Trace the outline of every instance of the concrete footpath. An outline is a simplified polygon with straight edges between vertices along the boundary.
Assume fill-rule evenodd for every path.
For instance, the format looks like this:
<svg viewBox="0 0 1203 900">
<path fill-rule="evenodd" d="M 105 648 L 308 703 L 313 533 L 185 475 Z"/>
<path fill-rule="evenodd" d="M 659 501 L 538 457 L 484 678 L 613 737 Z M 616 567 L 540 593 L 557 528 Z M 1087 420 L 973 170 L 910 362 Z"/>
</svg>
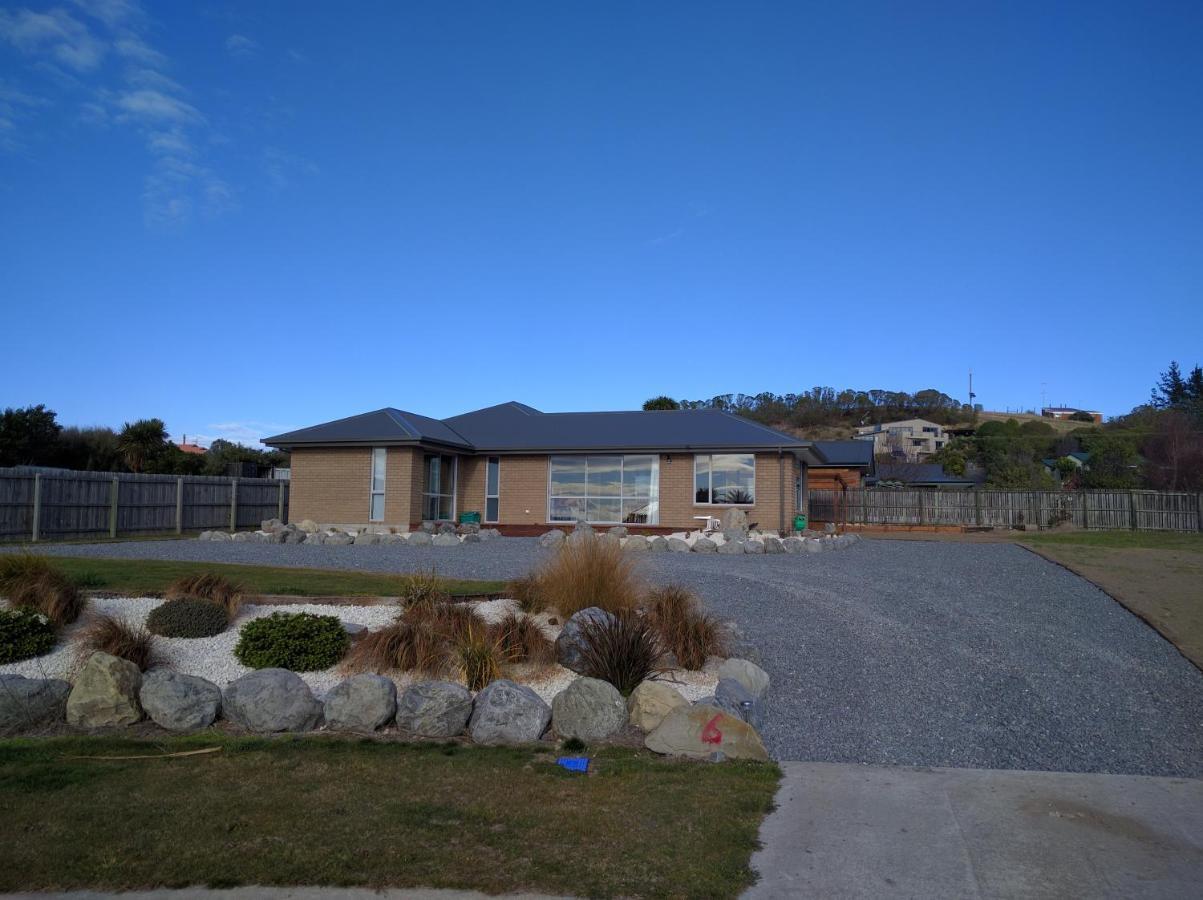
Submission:
<svg viewBox="0 0 1203 900">
<path fill-rule="evenodd" d="M 752 859 L 761 880 L 745 895 L 750 898 L 1130 898 L 1182 898 L 1203 896 L 1203 780 L 1153 777 L 939 768 L 871 767 L 822 763 L 784 763 L 777 809 L 761 826 L 762 849 Z"/>
</svg>

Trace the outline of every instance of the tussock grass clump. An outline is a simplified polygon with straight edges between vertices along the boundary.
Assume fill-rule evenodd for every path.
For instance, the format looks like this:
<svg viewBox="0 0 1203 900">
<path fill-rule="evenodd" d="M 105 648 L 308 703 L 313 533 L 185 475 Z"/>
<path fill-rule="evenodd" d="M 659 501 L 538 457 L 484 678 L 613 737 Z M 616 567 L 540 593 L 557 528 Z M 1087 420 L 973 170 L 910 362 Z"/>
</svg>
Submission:
<svg viewBox="0 0 1203 900">
<path fill-rule="evenodd" d="M 628 696 L 639 683 L 662 672 L 665 649 L 659 630 L 644 616 L 635 611 L 624 609 L 616 612 L 611 619 L 586 621 L 582 629 L 581 655 L 584 675 L 609 682 L 624 696 Z"/>
<path fill-rule="evenodd" d="M 693 670 L 701 669 L 709 657 L 725 655 L 727 648 L 726 632 L 718 620 L 702 611 L 695 595 L 686 588 L 671 585 L 651 591 L 644 604 L 648 620 L 659 632 L 666 649 L 674 655 L 682 668 Z"/>
<path fill-rule="evenodd" d="M 510 598 L 514 600 L 522 611 L 529 614 L 535 614 L 543 611 L 547 608 L 548 604 L 542 592 L 539 579 L 532 573 L 512 580 L 507 584 L 505 593 Z"/>
<path fill-rule="evenodd" d="M 401 605 L 407 607 L 422 603 L 446 603 L 450 601 L 451 597 L 444 580 L 438 576 L 436 570 L 432 569 L 426 572 L 413 573 L 402 576 L 399 583 L 399 593 Z"/>
<path fill-rule="evenodd" d="M 508 661 L 494 631 L 483 624 L 473 624 L 461 635 L 455 646 L 455 650 L 460 674 L 463 678 L 469 690 L 480 691 L 492 681 L 500 677 L 502 664 Z"/>
<path fill-rule="evenodd" d="M 632 561 L 616 543 L 589 538 L 566 543 L 534 573 L 539 595 L 566 618 L 583 608 L 598 607 L 612 613 L 634 609 L 642 592 Z"/>
<path fill-rule="evenodd" d="M 40 571 L 33 570 L 13 581 L 7 589 L 12 608 L 24 609 L 41 614 L 58 628 L 76 621 L 87 605 L 87 599 L 72 580 L 58 570 L 51 567 Z"/>
<path fill-rule="evenodd" d="M 122 618 L 104 613 L 93 613 L 74 637 L 76 662 L 81 665 L 95 652 L 102 652 L 133 662 L 143 673 L 160 661 L 151 632 L 142 625 L 134 625 Z"/>
<path fill-rule="evenodd" d="M 428 622 L 412 622 L 399 617 L 395 622 L 375 631 L 371 631 L 353 643 L 343 665 L 344 670 L 350 672 L 370 672 L 378 674 L 413 671 L 432 676 L 444 674 L 450 668 L 450 657 L 447 640 Z"/>
<path fill-rule="evenodd" d="M 542 665 L 550 664 L 554 659 L 554 646 L 534 620 L 521 613 L 511 613 L 493 626 L 492 631 L 505 659 L 511 662 L 524 662 Z"/>
<path fill-rule="evenodd" d="M 54 571 L 54 567 L 46 557 L 25 551 L 17 553 L 0 555 L 0 593 L 9 596 L 14 588 L 20 583 L 32 578 Z"/>
<path fill-rule="evenodd" d="M 196 598 L 216 603 L 226 611 L 227 619 L 232 620 L 237 614 L 243 604 L 243 589 L 223 576 L 211 572 L 178 578 L 169 585 L 165 595 L 167 601 L 185 597 Z"/>
</svg>

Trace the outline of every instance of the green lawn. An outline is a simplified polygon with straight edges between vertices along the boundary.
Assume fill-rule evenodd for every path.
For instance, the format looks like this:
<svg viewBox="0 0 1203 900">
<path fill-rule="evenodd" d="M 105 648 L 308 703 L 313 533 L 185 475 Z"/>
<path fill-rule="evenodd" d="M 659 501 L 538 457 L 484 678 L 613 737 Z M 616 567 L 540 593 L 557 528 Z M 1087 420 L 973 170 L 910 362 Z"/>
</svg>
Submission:
<svg viewBox="0 0 1203 900">
<path fill-rule="evenodd" d="M 1019 540 L 1038 546 L 1049 546 L 1068 545 L 1109 549 L 1135 549 L 1178 550 L 1203 552 L 1203 534 L 1194 533 L 1121 531 L 1072 531 L 1025 534 Z"/>
<path fill-rule="evenodd" d="M 633 750 L 612 748 L 599 751 L 589 775 L 567 773 L 547 750 L 399 743 L 334 738 L 233 738 L 217 734 L 153 740 L 81 737 L 0 741 L 0 891 L 127 889 L 203 885 L 350 885 L 476 889 L 490 893 L 527 890 L 594 896 L 734 897 L 754 880 L 748 863 L 781 774 L 775 765 L 729 762 L 720 765 L 672 762 Z M 70 758 L 178 751 L 220 745 L 219 753 L 181 758 L 116 761 Z"/>
<path fill-rule="evenodd" d="M 275 567 L 176 561 L 47 556 L 56 565 L 87 588 L 141 595 L 161 594 L 177 577 L 203 572 L 220 574 L 241 585 L 251 594 L 286 594 L 300 596 L 358 596 L 371 595 L 394 596 L 399 592 L 399 575 L 335 570 Z M 458 596 L 496 593 L 502 591 L 506 582 L 447 579 L 446 583 L 451 593 Z"/>
</svg>

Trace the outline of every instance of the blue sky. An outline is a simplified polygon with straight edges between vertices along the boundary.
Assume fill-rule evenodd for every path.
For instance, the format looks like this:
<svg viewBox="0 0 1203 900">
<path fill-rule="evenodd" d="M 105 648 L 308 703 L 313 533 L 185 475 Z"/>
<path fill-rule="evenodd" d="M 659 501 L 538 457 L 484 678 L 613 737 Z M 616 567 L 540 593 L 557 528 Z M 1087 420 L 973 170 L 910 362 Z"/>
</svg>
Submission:
<svg viewBox="0 0 1203 900">
<path fill-rule="evenodd" d="M 111 424 L 157 414 L 175 434 L 247 439 L 391 404 L 439 417 L 514 398 L 545 410 L 634 408 L 654 393 L 699 399 L 726 392 L 801 391 L 814 386 L 941 390 L 962 397 L 972 367 L 979 401 L 994 410 L 1060 402 L 1117 414 L 1142 401 L 1168 360 L 1203 361 L 1203 3 L 570 3 L 344 4 L 0 0 L 0 320 L 8 334 L 0 360 L 0 406 L 47 403 L 68 423 Z"/>
</svg>

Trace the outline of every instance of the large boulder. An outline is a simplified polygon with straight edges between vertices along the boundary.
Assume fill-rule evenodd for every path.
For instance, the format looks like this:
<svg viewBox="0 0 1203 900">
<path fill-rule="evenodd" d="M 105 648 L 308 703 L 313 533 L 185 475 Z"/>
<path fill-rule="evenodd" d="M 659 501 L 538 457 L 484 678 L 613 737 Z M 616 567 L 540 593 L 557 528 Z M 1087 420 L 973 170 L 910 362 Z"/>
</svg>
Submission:
<svg viewBox="0 0 1203 900">
<path fill-rule="evenodd" d="M 623 539 L 607 532 L 605 533 L 596 533 L 593 538 L 600 544 L 606 546 L 613 546 L 621 548 Z"/>
<path fill-rule="evenodd" d="M 780 554 L 785 553 L 783 542 L 779 537 L 768 536 L 763 538 L 762 542 L 764 552 L 770 554 Z"/>
<path fill-rule="evenodd" d="M 361 531 L 354 537 L 354 545 L 379 545 L 382 541 L 382 534 L 367 531 Z"/>
<path fill-rule="evenodd" d="M 598 607 L 590 607 L 573 614 L 565 623 L 555 642 L 556 657 L 559 664 L 583 675 L 584 663 L 581 653 L 583 645 L 583 630 L 588 623 L 606 624 L 614 620 L 613 615 Z"/>
<path fill-rule="evenodd" d="M 667 548 L 670 552 L 676 552 L 687 553 L 692 549 L 687 541 L 676 537 L 669 537 L 666 542 Z"/>
<path fill-rule="evenodd" d="M 2 674 L 0 678 L 0 734 L 37 728 L 63 720 L 65 705 L 72 686 L 62 679 L 31 679 L 15 674 Z"/>
<path fill-rule="evenodd" d="M 718 553 L 726 555 L 741 555 L 745 553 L 745 548 L 750 542 L 739 540 L 733 540 L 727 539 L 717 549 Z"/>
<path fill-rule="evenodd" d="M 326 534 L 323 544 L 328 545 L 343 546 L 352 544 L 353 540 L 352 536 L 344 532 L 337 531 Z"/>
<path fill-rule="evenodd" d="M 709 702 L 757 728 L 762 727 L 762 704 L 738 681 L 732 678 L 721 678 L 716 687 L 713 697 L 699 702 L 703 704 Z"/>
<path fill-rule="evenodd" d="M 501 679 L 492 682 L 477 694 L 468 726 L 469 734 L 476 743 L 486 745 L 509 745 L 530 743 L 538 740 L 546 730 L 551 718 L 551 709 L 533 690 L 509 680 Z"/>
<path fill-rule="evenodd" d="M 396 684 L 390 679 L 376 674 L 358 674 L 346 679 L 333 687 L 325 696 L 323 707 L 326 726 L 332 729 L 365 732 L 372 732 L 389 722 L 396 714 L 397 700 Z"/>
<path fill-rule="evenodd" d="M 740 683 L 754 699 L 758 700 L 764 697 L 770 686 L 770 677 L 762 668 L 746 659 L 732 658 L 724 661 L 720 666 L 717 672 L 719 679 L 732 679 Z"/>
<path fill-rule="evenodd" d="M 305 681 L 293 672 L 284 669 L 270 668 L 248 673 L 228 685 L 223 695 L 223 708 L 227 719 L 250 732 L 299 732 L 313 729 L 321 719 L 322 705 L 313 695 Z"/>
<path fill-rule="evenodd" d="M 546 549 L 556 549 L 563 545 L 565 538 L 565 533 L 558 529 L 554 529 L 545 533 L 540 537 L 539 542 L 540 546 Z"/>
<path fill-rule="evenodd" d="M 767 761 L 768 755 L 758 734 L 752 726 L 716 706 L 708 705 L 694 705 L 675 707 L 645 739 L 645 746 L 654 752 L 672 756 L 706 759 L 720 752 L 725 758 Z"/>
<path fill-rule="evenodd" d="M 227 542 L 232 541 L 232 536 L 228 533 L 220 531 L 212 531 L 209 540 L 215 542 Z"/>
<path fill-rule="evenodd" d="M 820 553 L 825 549 L 825 545 L 822 540 L 811 538 L 805 540 L 804 548 L 807 553 Z"/>
<path fill-rule="evenodd" d="M 643 535 L 637 534 L 626 537 L 623 545 L 623 549 L 629 552 L 644 552 L 649 549 L 649 545 L 647 537 Z"/>
<path fill-rule="evenodd" d="M 460 539 L 453 530 L 450 532 L 442 532 L 434 536 L 432 540 L 432 544 L 437 547 L 456 547 L 460 545 Z"/>
<path fill-rule="evenodd" d="M 419 528 L 421 532 L 432 535 L 436 532 L 437 527 L 435 522 L 429 520 L 421 521 Z"/>
<path fill-rule="evenodd" d="M 321 532 L 306 532 L 303 543 L 309 545 L 315 545 L 324 544 L 327 540 L 327 535 Z"/>
<path fill-rule="evenodd" d="M 435 738 L 449 738 L 462 734 L 473 711 L 473 699 L 471 693 L 461 685 L 440 681 L 424 681 L 410 684 L 402 694 L 397 704 L 396 723 L 401 731 L 422 737 Z"/>
<path fill-rule="evenodd" d="M 461 537 L 461 543 L 468 544 L 482 542 L 484 539 L 480 532 L 466 532 Z"/>
<path fill-rule="evenodd" d="M 87 660 L 73 686 L 66 705 L 66 716 L 68 723 L 82 727 L 103 727 L 131 725 L 141 720 L 143 713 L 138 696 L 142 680 L 141 672 L 134 663 L 103 652 L 95 652 Z"/>
<path fill-rule="evenodd" d="M 764 540 L 748 540 L 742 543 L 745 554 L 764 554 L 766 551 Z"/>
<path fill-rule="evenodd" d="M 621 538 L 628 536 L 628 530 L 625 526 L 617 525 L 608 529 L 607 533 L 616 537 Z"/>
<path fill-rule="evenodd" d="M 260 531 L 271 532 L 278 527 L 282 527 L 284 523 L 278 518 L 273 517 L 261 521 Z"/>
<path fill-rule="evenodd" d="M 300 531 L 311 533 L 317 533 L 321 530 L 319 525 L 313 520 L 309 519 L 305 519 L 296 524 Z"/>
<path fill-rule="evenodd" d="M 805 548 L 805 544 L 804 540 L 798 537 L 787 537 L 782 542 L 784 552 L 788 554 L 797 554 L 803 552 Z"/>
<path fill-rule="evenodd" d="M 308 536 L 307 533 L 291 527 L 283 532 L 283 543 L 288 544 L 303 544 Z"/>
<path fill-rule="evenodd" d="M 627 708 L 622 696 L 614 686 L 603 680 L 583 677 L 577 679 L 552 699 L 552 727 L 561 738 L 575 737 L 585 741 L 597 741 L 606 739 L 621 729 L 627 722 Z"/>
<path fill-rule="evenodd" d="M 713 553 L 717 552 L 717 544 L 711 539 L 704 537 L 700 537 L 695 540 L 691 551 L 698 553 Z"/>
<path fill-rule="evenodd" d="M 667 539 L 662 536 L 654 536 L 649 539 L 648 544 L 649 550 L 653 552 L 665 552 L 669 550 Z"/>
<path fill-rule="evenodd" d="M 436 532 L 440 535 L 450 534 L 452 535 L 456 534 L 456 526 L 450 522 L 442 522 L 437 527 Z"/>
<path fill-rule="evenodd" d="M 161 727 L 175 731 L 185 731 L 206 728 L 216 720 L 221 707 L 222 692 L 218 686 L 202 678 L 178 673 L 163 668 L 149 671 L 143 678 L 140 693 L 141 704 L 149 718 Z"/>
<path fill-rule="evenodd" d="M 432 545 L 433 539 L 431 533 L 424 531 L 419 531 L 411 534 L 408 543 L 411 546 L 428 546 Z"/>
<path fill-rule="evenodd" d="M 232 542 L 251 542 L 255 533 L 251 532 L 236 532 L 231 537 Z"/>
<path fill-rule="evenodd" d="M 681 706 L 688 706 L 688 702 L 682 694 L 674 688 L 662 682 L 648 680 L 640 683 L 631 694 L 627 702 L 627 707 L 630 724 L 645 732 L 653 731 L 674 708 Z"/>
<path fill-rule="evenodd" d="M 732 507 L 724 510 L 720 519 L 720 527 L 723 532 L 732 531 L 742 532 L 746 536 L 748 529 L 748 523 L 746 514 L 743 509 Z"/>
<path fill-rule="evenodd" d="M 406 535 L 397 533 L 389 533 L 381 536 L 381 543 L 391 545 L 402 544 L 406 543 L 407 538 Z"/>
</svg>

